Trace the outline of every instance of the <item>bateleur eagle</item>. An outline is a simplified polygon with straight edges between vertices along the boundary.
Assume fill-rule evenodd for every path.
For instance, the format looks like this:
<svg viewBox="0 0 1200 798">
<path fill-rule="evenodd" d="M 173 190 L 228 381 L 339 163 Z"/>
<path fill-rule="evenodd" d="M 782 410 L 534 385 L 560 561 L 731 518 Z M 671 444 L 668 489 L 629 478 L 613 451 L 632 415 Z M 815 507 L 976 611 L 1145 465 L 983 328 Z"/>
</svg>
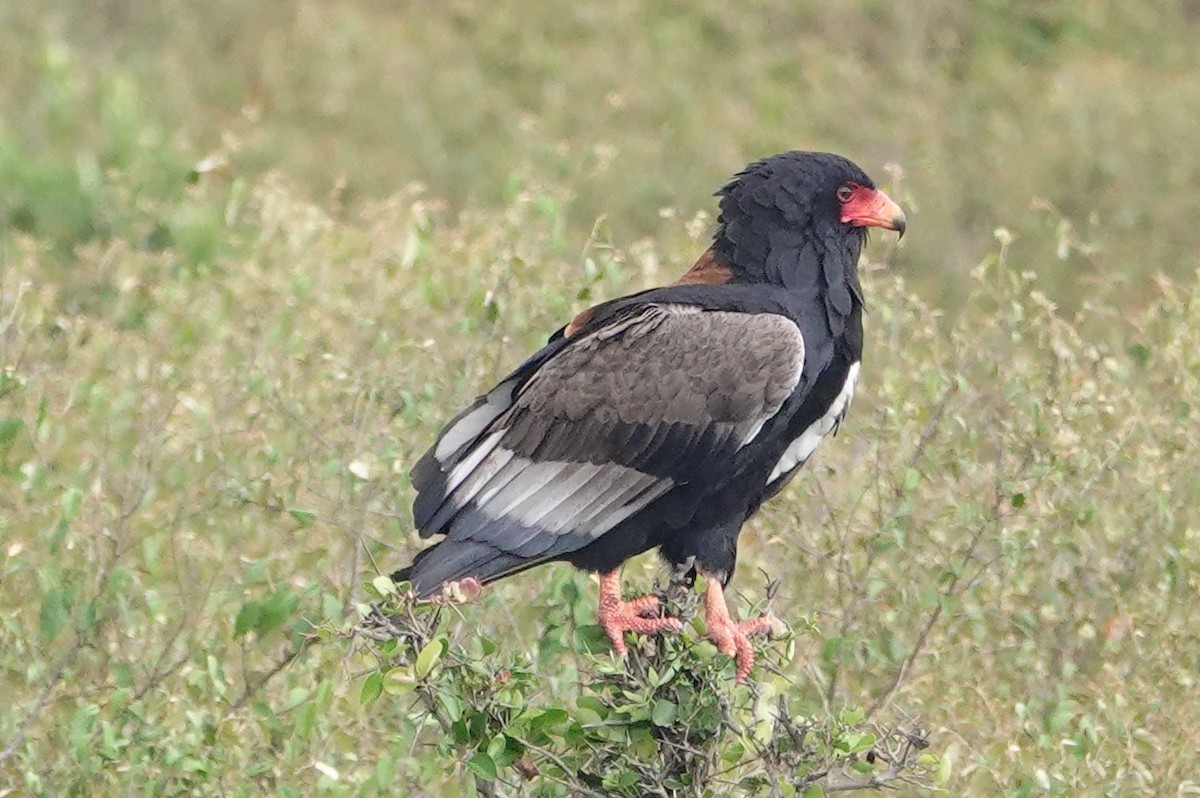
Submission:
<svg viewBox="0 0 1200 798">
<path fill-rule="evenodd" d="M 723 591 L 734 571 L 738 531 L 763 502 L 778 493 L 841 421 L 853 397 L 861 366 L 863 297 L 856 266 L 869 226 L 904 232 L 905 215 L 858 166 L 838 155 L 792 151 L 751 163 L 718 192 L 720 213 L 712 245 L 676 283 L 612 300 L 586 310 L 550 338 L 550 342 L 452 420 L 412 470 L 415 526 L 422 537 L 445 536 L 392 578 L 410 581 L 418 596 L 438 595 L 450 581 L 486 584 L 543 563 L 561 560 L 600 574 L 599 619 L 617 653 L 625 653 L 624 632 L 652 633 L 682 628 L 677 618 L 662 617 L 656 596 L 624 600 L 618 570 L 625 560 L 656 547 L 670 564 L 692 563 L 707 579 L 706 618 L 709 637 L 737 662 L 737 679 L 745 679 L 754 659 L 748 635 L 769 628 L 766 618 L 737 624 L 726 607 Z"/>
</svg>

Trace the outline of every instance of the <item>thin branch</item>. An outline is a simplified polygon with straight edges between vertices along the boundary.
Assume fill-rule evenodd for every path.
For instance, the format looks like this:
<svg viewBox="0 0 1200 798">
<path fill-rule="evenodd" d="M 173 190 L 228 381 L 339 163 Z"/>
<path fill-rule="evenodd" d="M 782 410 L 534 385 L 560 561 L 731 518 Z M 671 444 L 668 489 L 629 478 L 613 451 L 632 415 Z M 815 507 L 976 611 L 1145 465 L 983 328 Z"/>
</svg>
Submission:
<svg viewBox="0 0 1200 798">
<path fill-rule="evenodd" d="M 840 547 L 837 572 L 840 597 L 844 596 L 847 589 L 852 589 L 849 601 L 842 604 L 839 637 L 844 638 L 848 635 L 853 624 L 853 619 L 866 598 L 868 579 L 879 554 L 879 547 L 871 545 L 867 547 L 866 560 L 857 578 L 852 578 L 847 550 L 848 532 L 843 528 L 839 537 Z M 904 470 L 915 468 L 924 455 L 926 447 L 935 439 L 948 408 L 960 389 L 956 379 L 943 393 L 938 401 L 913 450 L 905 462 Z M 877 527 L 882 528 L 884 520 L 882 485 L 882 466 L 879 456 L 880 448 L 877 444 L 876 451 L 876 483 L 879 499 L 877 503 Z M 824 693 L 825 707 L 831 706 L 836 695 L 841 671 L 839 665 L 835 660 Z M 899 502 L 903 494 L 903 482 L 896 482 L 892 490 L 892 502 Z"/>
<path fill-rule="evenodd" d="M 53 676 L 49 679 L 18 729 L 11 742 L 0 753 L 0 766 L 12 758 L 23 744 L 29 731 L 49 702 L 53 693 L 62 680 L 67 669 L 78 653 L 79 647 L 72 647 L 64 656 L 62 660 L 56 668 Z"/>
<path fill-rule="evenodd" d="M 987 519 L 978 525 L 962 556 L 960 567 L 954 571 L 946 588 L 939 592 L 939 599 L 922 628 L 912 649 L 902 662 L 887 690 L 875 700 L 866 712 L 865 717 L 869 719 L 877 712 L 888 705 L 896 693 L 906 680 L 913 664 L 923 651 L 933 629 L 939 621 L 944 610 L 944 600 L 952 597 L 958 593 L 963 574 L 967 566 L 974 558 L 975 551 L 985 532 L 993 527 L 1002 516 L 1001 512 L 1002 494 L 997 488 L 991 514 Z"/>
<path fill-rule="evenodd" d="M 553 751 L 535 745 L 520 737 L 513 738 L 526 748 L 544 757 L 566 774 L 570 774 L 576 770 L 569 767 Z M 594 798 L 605 798 L 604 794 L 596 791 L 573 779 L 566 780 L 554 779 L 571 787 L 573 795 L 590 796 Z"/>
<path fill-rule="evenodd" d="M 862 780 L 833 781 L 827 780 L 820 785 L 824 793 L 831 793 L 864 790 L 879 790 L 888 788 L 896 781 L 909 781 L 903 774 L 889 770 L 883 774 Z"/>
<path fill-rule="evenodd" d="M 928 444 L 932 442 L 953 398 L 957 395 L 959 388 L 958 380 L 953 380 L 951 384 L 943 394 L 930 417 L 905 465 L 905 470 L 915 468 L 920 461 Z M 895 499 L 899 500 L 903 492 L 903 481 L 895 484 L 893 495 Z"/>
<path fill-rule="evenodd" d="M 222 714 L 222 719 L 226 719 L 235 712 L 239 710 L 263 687 L 272 679 L 298 658 L 308 645 L 305 641 L 287 651 L 271 669 L 253 681 L 247 681 L 242 693 L 233 703 L 226 707 Z"/>
<path fill-rule="evenodd" d="M 896 782 L 915 783 L 915 779 L 905 772 L 918 752 L 928 745 L 921 734 L 911 732 L 903 734 L 904 740 L 898 754 L 893 747 L 885 742 L 886 753 L 881 751 L 880 755 L 888 764 L 887 770 L 880 774 L 874 774 L 864 779 L 851 779 L 840 781 L 827 779 L 820 785 L 825 793 L 844 792 L 862 790 L 879 790 L 889 788 Z"/>
</svg>

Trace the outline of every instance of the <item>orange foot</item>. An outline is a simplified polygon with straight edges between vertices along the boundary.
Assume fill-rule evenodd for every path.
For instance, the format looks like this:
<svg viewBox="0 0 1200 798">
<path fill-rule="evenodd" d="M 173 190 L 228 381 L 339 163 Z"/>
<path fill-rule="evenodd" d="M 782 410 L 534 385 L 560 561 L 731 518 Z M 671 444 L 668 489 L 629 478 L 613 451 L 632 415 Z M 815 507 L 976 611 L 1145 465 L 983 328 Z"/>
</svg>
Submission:
<svg viewBox="0 0 1200 798">
<path fill-rule="evenodd" d="M 432 598 L 433 602 L 446 605 L 472 602 L 479 597 L 483 590 L 483 585 L 474 577 L 467 577 L 463 579 L 444 583 L 440 594 Z"/>
<path fill-rule="evenodd" d="M 752 669 L 755 659 L 750 635 L 767 632 L 779 634 L 786 630 L 782 620 L 769 613 L 757 618 L 739 623 L 733 620 L 728 610 L 720 580 L 714 576 L 706 575 L 707 584 L 705 597 L 707 634 L 721 652 L 735 659 L 737 683 L 743 682 Z"/>
<path fill-rule="evenodd" d="M 628 631 L 644 634 L 654 634 L 666 631 L 677 632 L 682 629 L 682 622 L 677 618 L 660 616 L 661 603 L 657 596 L 645 596 L 627 601 L 621 597 L 619 570 L 614 570 L 600 575 L 600 593 L 598 619 L 610 640 L 614 650 L 623 657 L 627 652 L 623 634 Z"/>
</svg>

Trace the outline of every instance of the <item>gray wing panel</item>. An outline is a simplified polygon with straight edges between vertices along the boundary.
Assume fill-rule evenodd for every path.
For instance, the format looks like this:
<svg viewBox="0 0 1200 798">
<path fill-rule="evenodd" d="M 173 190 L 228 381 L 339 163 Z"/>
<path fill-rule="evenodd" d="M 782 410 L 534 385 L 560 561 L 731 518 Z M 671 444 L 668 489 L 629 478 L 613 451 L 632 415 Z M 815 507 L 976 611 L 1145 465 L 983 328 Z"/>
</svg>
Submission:
<svg viewBox="0 0 1200 798">
<path fill-rule="evenodd" d="M 704 478 L 705 464 L 722 461 L 751 440 L 797 387 L 804 362 L 804 343 L 798 327 L 784 316 L 703 310 L 683 305 L 647 305 L 569 344 L 544 364 L 514 395 L 499 387 L 449 426 L 431 452 L 441 475 L 426 489 L 441 492 L 421 534 L 446 533 L 452 540 L 485 542 L 499 550 L 527 557 L 557 556 L 582 547 L 653 503 L 677 484 Z"/>
</svg>

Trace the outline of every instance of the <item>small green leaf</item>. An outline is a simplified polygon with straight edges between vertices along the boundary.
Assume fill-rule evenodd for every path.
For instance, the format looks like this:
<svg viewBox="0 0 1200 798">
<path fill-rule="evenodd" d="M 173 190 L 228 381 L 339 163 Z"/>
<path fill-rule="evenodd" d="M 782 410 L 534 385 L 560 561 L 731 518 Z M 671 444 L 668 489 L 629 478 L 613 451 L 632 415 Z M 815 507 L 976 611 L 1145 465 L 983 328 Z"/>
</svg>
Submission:
<svg viewBox="0 0 1200 798">
<path fill-rule="evenodd" d="M 301 739 L 307 739 L 311 737 L 316 726 L 319 708 L 316 702 L 311 701 L 305 703 L 300 706 L 295 714 L 295 723 L 294 732 L 297 737 Z"/>
<path fill-rule="evenodd" d="M 60 520 L 55 526 L 54 530 L 50 538 L 49 547 L 51 554 L 56 554 L 63 542 L 70 525 L 65 520 Z"/>
<path fill-rule="evenodd" d="M 531 720 L 529 725 L 532 732 L 542 732 L 556 727 L 567 721 L 569 717 L 568 713 L 564 710 L 559 708 L 552 708 L 545 711 Z"/>
<path fill-rule="evenodd" d="M 852 733 L 846 735 L 845 742 L 848 744 L 846 749 L 849 754 L 858 753 L 869 750 L 874 747 L 876 740 L 874 734 L 864 733 Z"/>
<path fill-rule="evenodd" d="M 579 626 L 575 631 L 574 636 L 576 648 L 584 653 L 593 654 L 604 654 L 611 650 L 611 642 L 601 626 L 597 624 Z"/>
<path fill-rule="evenodd" d="M 50 641 L 54 640 L 58 635 L 67 619 L 69 613 L 68 600 L 65 590 L 61 589 L 55 589 L 47 592 L 43 598 L 40 614 L 40 630 L 44 639 Z"/>
<path fill-rule="evenodd" d="M 437 638 L 424 646 L 418 655 L 414 667 L 415 676 L 419 679 L 426 679 L 444 655 L 446 648 L 446 641 L 442 638 Z"/>
<path fill-rule="evenodd" d="M 381 756 L 377 761 L 375 772 L 375 779 L 380 788 L 387 790 L 395 779 L 395 760 L 389 756 Z"/>
<path fill-rule="evenodd" d="M 591 710 L 602 717 L 607 717 L 609 713 L 609 708 L 605 702 L 598 697 L 593 695 L 585 695 L 579 697 L 576 702 L 577 706 L 582 709 L 586 708 Z"/>
<path fill-rule="evenodd" d="M 224 695 L 227 689 L 227 681 L 222 663 L 218 658 L 210 654 L 206 656 L 207 675 L 215 693 L 219 696 Z"/>
<path fill-rule="evenodd" d="M 384 675 L 382 671 L 376 671 L 368 675 L 363 685 L 360 695 L 360 700 L 362 704 L 369 705 L 378 699 L 382 692 L 383 686 Z"/>
<path fill-rule="evenodd" d="M 279 626 L 291 617 L 299 603 L 299 596 L 290 590 L 284 589 L 274 593 L 261 603 L 260 615 L 254 628 L 261 636 Z"/>
<path fill-rule="evenodd" d="M 81 491 L 76 488 L 70 488 L 63 494 L 62 501 L 62 513 L 64 521 L 69 522 L 74 520 L 78 517 L 83 495 Z"/>
<path fill-rule="evenodd" d="M 257 627 L 262 611 L 262 605 L 257 601 L 249 601 L 241 607 L 236 617 L 234 634 L 236 638 L 244 635 L 249 631 Z"/>
<path fill-rule="evenodd" d="M 380 575 L 373 578 L 371 582 L 372 587 L 380 597 L 387 597 L 397 594 L 396 586 L 389 576 L 385 575 Z"/>
<path fill-rule="evenodd" d="M 404 695 L 411 692 L 413 681 L 412 676 L 404 669 L 398 668 L 394 668 L 385 673 L 383 690 L 390 695 Z"/>
<path fill-rule="evenodd" d="M 944 785 L 948 783 L 953 774 L 954 756 L 947 756 L 941 758 L 938 764 L 936 780 L 939 785 Z"/>
<path fill-rule="evenodd" d="M 89 631 L 95 626 L 98 616 L 98 610 L 96 601 L 92 600 L 83 605 L 77 624 L 77 629 L 83 632 Z"/>
<path fill-rule="evenodd" d="M 308 527 L 316 520 L 316 513 L 312 511 L 298 508 L 289 508 L 288 513 L 303 527 Z"/>
<path fill-rule="evenodd" d="M 667 666 L 666 669 L 653 680 L 650 682 L 656 687 L 660 687 L 669 684 L 678 674 L 680 665 L 678 663 L 674 663 Z"/>
<path fill-rule="evenodd" d="M 23 430 L 25 425 L 23 420 L 15 417 L 0 419 L 0 447 L 7 447 L 17 436 Z M 2 382 L 2 374 L 0 374 L 0 382 Z"/>
<path fill-rule="evenodd" d="M 845 725 L 852 726 L 862 722 L 865 714 L 861 708 L 846 708 L 841 711 L 839 720 Z"/>
<path fill-rule="evenodd" d="M 452 722 L 457 722 L 462 716 L 462 706 L 458 698 L 444 692 L 438 694 L 438 701 L 446 711 L 447 715 Z"/>
<path fill-rule="evenodd" d="M 673 702 L 666 700 L 660 700 L 655 702 L 651 714 L 651 720 L 657 726 L 664 727 L 672 725 L 675 721 L 678 714 L 678 706 Z"/>
<path fill-rule="evenodd" d="M 497 733 L 489 742 L 486 753 L 495 761 L 500 759 L 504 753 L 507 747 L 506 739 L 504 733 Z"/>
<path fill-rule="evenodd" d="M 288 691 L 285 704 L 282 711 L 291 711 L 305 702 L 311 697 L 311 691 L 302 687 L 295 687 Z"/>
<path fill-rule="evenodd" d="M 466 762 L 467 767 L 478 777 L 488 781 L 494 780 L 497 776 L 497 768 L 495 763 L 492 758 L 485 753 L 479 752 Z"/>
</svg>

